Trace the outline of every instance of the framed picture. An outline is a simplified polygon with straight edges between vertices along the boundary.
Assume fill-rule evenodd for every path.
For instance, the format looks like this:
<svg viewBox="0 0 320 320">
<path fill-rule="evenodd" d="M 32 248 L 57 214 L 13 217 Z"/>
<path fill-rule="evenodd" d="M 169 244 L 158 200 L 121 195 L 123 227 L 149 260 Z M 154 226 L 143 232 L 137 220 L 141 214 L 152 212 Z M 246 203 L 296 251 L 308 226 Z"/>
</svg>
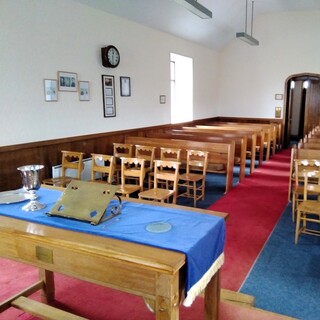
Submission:
<svg viewBox="0 0 320 320">
<path fill-rule="evenodd" d="M 275 100 L 283 100 L 283 94 L 275 94 Z"/>
<path fill-rule="evenodd" d="M 126 97 L 131 96 L 131 88 L 130 77 L 126 77 L 122 76 L 120 78 L 120 95 Z"/>
<path fill-rule="evenodd" d="M 79 100 L 82 101 L 89 101 L 90 99 L 89 82 L 87 81 L 80 81 L 78 82 L 79 92 Z"/>
<path fill-rule="evenodd" d="M 77 90 L 77 82 L 78 84 L 77 78 L 77 74 L 75 73 L 60 71 L 59 70 L 58 75 L 59 91 L 63 91 L 76 92 Z"/>
<path fill-rule="evenodd" d="M 108 75 L 102 75 L 102 83 L 103 103 L 104 117 L 115 117 L 116 115 L 115 95 L 115 91 L 114 76 Z"/>
<path fill-rule="evenodd" d="M 53 79 L 44 79 L 44 85 L 45 101 L 49 102 L 53 102 L 58 101 L 58 89 L 57 80 Z"/>
</svg>

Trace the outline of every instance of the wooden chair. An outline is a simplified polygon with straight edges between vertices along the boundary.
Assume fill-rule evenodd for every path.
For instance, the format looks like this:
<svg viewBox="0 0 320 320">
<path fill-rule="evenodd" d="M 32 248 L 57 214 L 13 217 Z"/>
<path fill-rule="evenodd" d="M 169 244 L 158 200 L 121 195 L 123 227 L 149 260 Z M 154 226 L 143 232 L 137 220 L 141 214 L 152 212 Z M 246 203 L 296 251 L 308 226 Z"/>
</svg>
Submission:
<svg viewBox="0 0 320 320">
<path fill-rule="evenodd" d="M 145 176 L 145 159 L 133 158 L 121 157 L 121 185 L 119 185 L 117 190 L 117 194 L 128 197 L 133 193 L 139 191 L 143 191 L 143 184 Z M 135 183 L 128 183 L 126 182 L 131 180 Z M 138 179 L 138 184 L 136 183 L 136 179 Z"/>
<path fill-rule="evenodd" d="M 115 168 L 116 184 L 120 184 L 121 172 L 121 157 L 133 157 L 133 149 L 134 145 L 130 144 L 122 143 L 113 143 L 113 155 L 115 158 Z"/>
<path fill-rule="evenodd" d="M 208 152 L 204 151 L 192 150 L 187 150 L 187 157 L 186 172 L 180 175 L 179 176 L 179 181 L 178 186 L 183 188 L 185 191 L 177 196 L 180 197 L 193 198 L 193 203 L 195 208 L 198 200 L 204 200 L 205 194 L 205 187 L 206 173 L 208 162 Z"/>
<path fill-rule="evenodd" d="M 81 174 L 84 168 L 83 159 L 83 155 L 85 154 L 81 152 L 69 151 L 61 151 L 62 155 L 62 171 L 61 176 L 55 178 L 51 178 L 45 179 L 42 182 L 43 184 L 56 186 L 65 187 L 72 181 L 70 180 L 81 180 Z M 75 171 L 75 176 L 68 176 L 67 174 L 70 170 Z"/>
<path fill-rule="evenodd" d="M 293 189 L 295 182 L 295 173 L 294 162 L 297 157 L 297 147 L 298 146 L 294 145 L 291 150 L 290 165 L 289 180 L 288 197 L 288 201 L 291 201 L 292 199 L 292 195 Z"/>
<path fill-rule="evenodd" d="M 294 182 L 294 186 L 292 192 L 292 221 L 294 222 L 295 221 L 296 213 L 299 202 L 301 202 L 303 197 L 304 189 L 304 176 L 306 172 L 315 172 L 320 170 L 320 160 L 306 159 L 295 159 L 294 162 L 295 170 L 294 168 L 295 177 Z M 313 186 L 308 192 L 310 194 L 317 195 L 313 190 Z"/>
<path fill-rule="evenodd" d="M 180 162 L 174 161 L 159 160 L 155 160 L 154 165 L 154 188 L 139 193 L 139 199 L 143 199 L 163 202 L 168 201 L 172 196 L 172 203 L 176 203 L 177 192 L 178 186 L 178 181 Z"/>
<path fill-rule="evenodd" d="M 297 209 L 297 216 L 295 236 L 295 244 L 298 244 L 299 234 L 306 234 L 320 236 L 319 226 L 320 222 L 320 201 L 319 197 L 320 191 L 320 171 L 304 171 L 304 183 L 303 200 L 298 204 Z M 310 195 L 310 190 L 312 190 L 311 198 Z M 313 227 L 316 225 L 317 229 Z M 314 196 L 315 193 L 318 196 Z"/>
<path fill-rule="evenodd" d="M 161 147 L 160 150 L 160 160 L 167 161 L 175 161 L 180 162 L 181 158 L 181 149 L 179 148 L 173 148 Z M 154 172 L 150 172 L 148 176 L 148 189 L 151 189 L 153 185 L 154 176 Z"/>
<path fill-rule="evenodd" d="M 155 156 L 156 147 L 152 146 L 144 145 L 135 145 L 135 156 L 136 158 L 140 158 L 145 160 L 145 183 L 148 183 L 148 178 L 150 173 L 153 172 L 153 168 Z"/>
<path fill-rule="evenodd" d="M 115 163 L 115 157 L 111 155 L 99 154 L 95 154 L 93 153 L 91 154 L 92 158 L 91 179 L 91 181 L 106 182 L 104 183 L 112 184 L 114 175 Z"/>
</svg>

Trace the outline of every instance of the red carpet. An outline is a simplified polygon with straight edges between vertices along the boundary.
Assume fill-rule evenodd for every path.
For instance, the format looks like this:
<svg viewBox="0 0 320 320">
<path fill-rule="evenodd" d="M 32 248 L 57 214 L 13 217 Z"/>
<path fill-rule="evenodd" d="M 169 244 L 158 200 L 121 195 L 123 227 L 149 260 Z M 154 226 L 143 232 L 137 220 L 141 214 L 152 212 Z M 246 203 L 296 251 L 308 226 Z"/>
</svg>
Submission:
<svg viewBox="0 0 320 320">
<path fill-rule="evenodd" d="M 150 320 L 154 319 L 154 315 L 147 310 L 141 298 L 109 289 L 82 281 L 56 274 L 56 301 L 54 306 L 92 320 Z M 2 259 L 0 263 L 1 270 L 7 270 L 11 275 L 12 281 L 8 279 L 4 286 L 1 279 L 1 288 L 0 301 L 16 292 L 19 288 L 21 289 L 37 279 L 37 270 L 32 267 Z M 242 307 L 226 302 L 221 302 L 220 307 L 220 320 L 285 320 L 282 317 L 261 311 L 246 307 Z M 190 308 L 180 307 L 180 320 L 193 320 L 204 319 L 203 300 L 200 296 Z M 37 320 L 37 318 L 17 309 L 11 308 L 0 314 L 0 320 Z M 34 294 L 32 297 L 36 300 L 40 299 L 39 294 Z M 12 273 L 16 273 L 16 277 L 12 280 Z"/>
<path fill-rule="evenodd" d="M 285 150 L 275 156 L 236 187 L 209 208 L 213 210 L 224 211 L 230 214 L 227 224 L 227 238 L 225 252 L 226 260 L 222 270 L 222 287 L 237 291 L 241 285 L 284 209 L 287 204 L 287 197 L 289 173 L 290 150 Z M 63 309 L 93 320 L 145 320 L 154 319 L 154 315 L 148 311 L 141 298 L 56 274 L 56 306 Z M 13 294 L 31 284 L 37 279 L 37 272 L 35 268 L 0 258 L 0 301 L 4 300 Z M 246 310 L 236 311 L 231 304 L 221 303 L 221 320 L 246 319 L 274 319 L 269 316 L 259 314 L 249 315 Z M 203 298 L 198 298 L 190 308 L 180 307 L 180 319 L 187 320 L 204 319 Z M 36 318 L 16 309 L 11 308 L 0 315 L 0 320 L 35 320 Z"/>
<path fill-rule="evenodd" d="M 225 249 L 225 263 L 222 269 L 222 288 L 238 291 L 240 287 L 247 275 L 286 206 L 288 202 L 288 187 L 290 164 L 290 149 L 281 152 L 275 155 L 267 162 L 257 169 L 223 197 L 213 204 L 209 209 L 218 211 L 229 212 L 229 217 L 227 224 L 227 237 Z"/>
</svg>

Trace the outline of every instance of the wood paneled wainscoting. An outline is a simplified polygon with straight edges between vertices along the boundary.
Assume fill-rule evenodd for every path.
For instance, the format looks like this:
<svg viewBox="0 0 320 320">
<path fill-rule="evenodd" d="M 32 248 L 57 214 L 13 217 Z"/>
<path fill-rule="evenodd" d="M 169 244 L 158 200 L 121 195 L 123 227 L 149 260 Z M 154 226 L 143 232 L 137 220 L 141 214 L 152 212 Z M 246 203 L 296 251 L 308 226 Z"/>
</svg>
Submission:
<svg viewBox="0 0 320 320">
<path fill-rule="evenodd" d="M 184 126 L 192 126 L 205 123 L 209 121 L 219 120 L 219 117 L 203 119 L 173 125 L 171 124 L 110 132 L 72 137 L 13 145 L 0 147 L 0 191 L 15 189 L 20 188 L 22 185 L 20 174 L 17 170 L 17 167 L 30 164 L 43 164 L 45 167 L 42 172 L 41 179 L 50 178 L 52 174 L 52 166 L 61 164 L 61 151 L 65 150 L 80 151 L 85 153 L 84 158 L 90 157 L 92 153 L 113 154 L 113 142 L 124 143 L 127 136 L 139 136 L 144 137 L 151 133 L 162 133 L 169 129 L 178 129 Z M 237 121 L 242 122 L 246 120 L 249 122 L 252 121 L 259 123 L 265 123 L 269 121 L 277 121 L 276 119 L 242 118 L 232 118 L 232 121 Z"/>
<path fill-rule="evenodd" d="M 90 158 L 92 153 L 113 154 L 113 142 L 124 143 L 126 136 L 145 136 L 149 132 L 162 132 L 169 128 L 175 128 L 175 126 L 169 125 L 150 127 L 110 132 L 58 139 L 20 144 L 0 147 L 0 191 L 16 189 L 22 187 L 22 182 L 17 167 L 30 164 L 42 164 L 45 166 L 41 173 L 41 179 L 50 178 L 52 174 L 52 167 L 61 164 L 62 157 L 61 150 L 68 150 L 84 152 L 84 158 Z"/>
</svg>

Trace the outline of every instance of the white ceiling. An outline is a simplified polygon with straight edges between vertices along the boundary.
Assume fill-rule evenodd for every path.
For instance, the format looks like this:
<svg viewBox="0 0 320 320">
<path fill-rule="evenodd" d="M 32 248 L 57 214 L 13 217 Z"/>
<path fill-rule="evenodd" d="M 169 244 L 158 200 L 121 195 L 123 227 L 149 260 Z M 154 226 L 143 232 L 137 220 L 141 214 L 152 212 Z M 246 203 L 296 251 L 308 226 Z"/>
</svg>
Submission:
<svg viewBox="0 0 320 320">
<path fill-rule="evenodd" d="M 188 40 L 216 50 L 220 50 L 230 42 L 235 36 L 236 32 L 243 32 L 245 28 L 246 0 L 198 0 L 199 3 L 209 9 L 213 14 L 212 19 L 202 19 L 190 12 L 173 0 L 72 0 L 139 23 Z M 262 14 L 275 12 L 286 11 L 320 10 L 320 0 L 254 0 L 254 19 Z M 251 0 L 248 0 L 248 33 L 251 34 Z M 253 27 L 253 37 L 259 38 L 255 34 L 255 30 Z"/>
</svg>

